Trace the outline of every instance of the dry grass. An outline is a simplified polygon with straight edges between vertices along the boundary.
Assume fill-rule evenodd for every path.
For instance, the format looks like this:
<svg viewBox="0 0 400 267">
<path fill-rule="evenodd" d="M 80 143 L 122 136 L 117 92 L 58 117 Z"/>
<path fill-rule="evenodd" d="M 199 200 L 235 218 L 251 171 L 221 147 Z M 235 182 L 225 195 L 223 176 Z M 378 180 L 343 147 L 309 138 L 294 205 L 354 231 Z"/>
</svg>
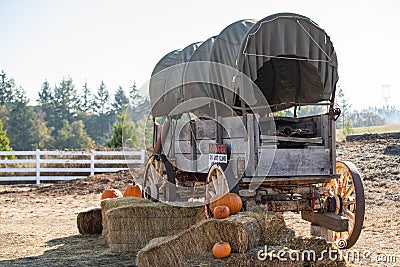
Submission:
<svg viewBox="0 0 400 267">
<path fill-rule="evenodd" d="M 381 133 L 396 132 L 400 132 L 400 124 L 392 124 L 388 125 L 371 126 L 365 127 L 359 127 L 353 128 L 354 132 L 354 134 L 368 134 Z M 343 133 L 343 129 L 337 129 L 336 132 L 336 139 L 337 141 L 341 141 L 345 140 L 346 136 Z"/>
</svg>

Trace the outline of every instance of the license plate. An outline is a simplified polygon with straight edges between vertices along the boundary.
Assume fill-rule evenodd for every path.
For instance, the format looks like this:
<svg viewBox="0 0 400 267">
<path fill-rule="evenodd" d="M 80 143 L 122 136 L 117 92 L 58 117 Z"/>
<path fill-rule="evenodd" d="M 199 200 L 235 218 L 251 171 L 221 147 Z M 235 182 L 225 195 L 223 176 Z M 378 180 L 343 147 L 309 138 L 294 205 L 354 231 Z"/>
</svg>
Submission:
<svg viewBox="0 0 400 267">
<path fill-rule="evenodd" d="M 226 144 L 209 144 L 209 153 L 212 154 L 227 154 L 227 148 Z"/>
</svg>

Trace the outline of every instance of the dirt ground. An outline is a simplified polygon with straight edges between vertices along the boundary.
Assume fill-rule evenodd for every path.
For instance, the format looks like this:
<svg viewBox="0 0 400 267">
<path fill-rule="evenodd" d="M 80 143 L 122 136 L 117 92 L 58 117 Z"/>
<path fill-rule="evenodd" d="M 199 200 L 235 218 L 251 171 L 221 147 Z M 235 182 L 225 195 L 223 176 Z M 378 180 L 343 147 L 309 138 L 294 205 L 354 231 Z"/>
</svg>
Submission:
<svg viewBox="0 0 400 267">
<path fill-rule="evenodd" d="M 105 239 L 99 235 L 85 236 L 79 235 L 76 223 L 76 218 L 78 213 L 93 207 L 98 207 L 100 203 L 100 195 L 104 188 L 116 188 L 122 190 L 133 180 L 129 171 L 116 174 L 102 174 L 87 178 L 60 182 L 55 184 L 31 185 L 0 185 L 0 240 L 0 266 L 108 266 L 112 265 L 127 266 L 135 266 L 135 255 L 130 253 L 110 253 Z M 400 266 L 400 150 L 400 139 L 383 139 L 382 140 L 341 143 L 337 146 L 338 159 L 350 160 L 357 165 L 363 177 L 366 197 L 366 216 L 362 233 L 358 242 L 352 249 L 357 251 L 361 254 L 371 252 L 369 265 L 365 261 L 353 263 L 357 266 Z M 301 220 L 299 214 L 291 213 L 286 213 L 285 217 L 288 225 L 294 228 L 299 235 L 309 235 L 309 224 Z M 395 256 L 395 263 L 384 263 L 384 256 Z M 142 176 L 142 170 L 137 168 L 131 174 Z"/>
</svg>

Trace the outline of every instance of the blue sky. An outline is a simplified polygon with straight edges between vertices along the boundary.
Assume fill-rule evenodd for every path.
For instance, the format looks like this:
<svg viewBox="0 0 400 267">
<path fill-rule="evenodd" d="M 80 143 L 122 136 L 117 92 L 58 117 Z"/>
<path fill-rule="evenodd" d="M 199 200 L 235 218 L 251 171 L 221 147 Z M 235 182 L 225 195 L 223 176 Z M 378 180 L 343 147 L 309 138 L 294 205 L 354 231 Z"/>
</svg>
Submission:
<svg viewBox="0 0 400 267">
<path fill-rule="evenodd" d="M 363 1 L 291 1 L 287 0 L 273 1 L 217 1 L 213 0 L 191 1 L 160 1 L 116 0 L 112 1 L 96 0 L 0 0 L 0 68 L 15 79 L 17 83 L 27 90 L 32 104 L 37 98 L 37 93 L 42 83 L 46 79 L 52 84 L 57 83 L 64 77 L 69 75 L 74 79 L 76 87 L 81 87 L 86 82 L 95 91 L 103 79 L 111 92 L 121 85 L 126 91 L 135 80 L 139 87 L 148 80 L 153 67 L 161 57 L 170 51 L 207 38 L 217 34 L 230 23 L 242 19 L 249 18 L 260 19 L 271 14 L 281 12 L 295 12 L 309 17 L 325 29 L 333 42 L 338 55 L 339 65 L 339 83 L 355 108 L 382 104 L 382 86 L 389 85 L 390 103 L 400 108 L 400 72 L 397 66 L 400 61 L 400 29 L 397 19 L 400 13 L 400 2 L 395 0 Z"/>
</svg>

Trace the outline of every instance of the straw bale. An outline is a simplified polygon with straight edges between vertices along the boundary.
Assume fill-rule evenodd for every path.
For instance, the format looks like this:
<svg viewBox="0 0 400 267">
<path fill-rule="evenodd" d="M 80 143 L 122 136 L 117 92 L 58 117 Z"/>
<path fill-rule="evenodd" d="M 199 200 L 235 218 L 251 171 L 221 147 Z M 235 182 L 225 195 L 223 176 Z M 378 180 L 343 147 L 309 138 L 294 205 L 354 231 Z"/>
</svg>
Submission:
<svg viewBox="0 0 400 267">
<path fill-rule="evenodd" d="M 111 198 L 105 199 L 101 201 L 102 219 L 103 229 L 102 234 L 105 236 L 109 235 L 108 234 L 108 221 L 106 216 L 106 212 L 114 208 L 132 205 L 136 205 L 142 203 L 151 203 L 151 201 L 147 199 L 142 198 L 128 197 L 123 197 L 121 198 Z"/>
<path fill-rule="evenodd" d="M 222 259 L 218 259 L 214 258 L 211 252 L 202 256 L 192 260 L 183 265 L 186 267 L 193 267 L 222 266 L 226 267 L 231 266 L 251 267 L 266 266 L 282 266 L 298 267 L 296 266 L 335 267 L 352 266 L 350 263 L 346 262 L 340 254 L 340 252 L 335 243 L 328 242 L 324 239 L 318 237 L 308 236 L 306 237 L 301 236 L 293 238 L 290 243 L 273 245 L 261 246 L 253 248 L 245 253 L 232 253 L 228 258 Z M 267 254 L 260 260 L 258 257 L 260 251 L 265 252 L 267 249 Z M 315 257 L 308 258 L 310 250 L 315 252 Z M 329 250 L 336 251 L 332 253 L 332 258 L 329 258 Z M 286 253 L 278 256 L 278 251 L 283 251 Z M 306 250 L 308 251 L 303 254 L 301 253 Z M 337 251 L 337 257 L 335 260 L 335 257 Z M 279 259 L 279 257 L 280 257 L 286 260 Z"/>
<path fill-rule="evenodd" d="M 161 203 L 143 202 L 110 209 L 106 212 L 106 216 L 108 223 L 108 240 L 111 251 L 115 252 L 126 251 L 136 251 L 142 248 L 152 239 L 162 236 L 174 234 L 186 229 L 198 222 L 205 219 L 205 212 L 204 207 L 199 206 L 195 207 L 187 206 L 188 207 L 174 206 Z"/>
<path fill-rule="evenodd" d="M 78 213 L 77 220 L 77 226 L 80 234 L 101 234 L 103 229 L 102 224 L 102 213 L 101 208 L 93 208 L 93 209 L 86 211 Z"/>
<path fill-rule="evenodd" d="M 267 242 L 278 241 L 283 241 L 280 235 L 285 228 L 285 224 L 283 218 L 273 213 L 266 213 L 260 214 L 252 212 L 245 212 L 234 215 L 222 220 L 212 219 L 203 221 L 178 234 L 153 240 L 137 254 L 137 265 L 141 267 L 148 266 L 156 266 L 160 263 L 170 266 L 182 266 L 190 260 L 202 255 L 211 253 L 213 245 L 220 240 L 226 241 L 230 243 L 233 252 L 243 253 L 254 247 L 265 244 Z M 278 233 L 279 239 L 270 238 L 274 233 Z M 266 242 L 265 237 L 269 237 Z"/>
<path fill-rule="evenodd" d="M 195 259 L 183 265 L 186 267 L 235 267 L 239 266 L 244 267 L 259 267 L 263 266 L 286 267 L 301 267 L 305 266 L 316 267 L 339 267 L 352 266 L 352 265 L 343 260 L 338 259 L 336 261 L 328 259 L 327 256 L 322 260 L 310 261 L 307 260 L 307 256 L 304 258 L 301 257 L 301 250 L 296 250 L 280 246 L 272 246 L 268 249 L 269 251 L 273 250 L 278 251 L 283 250 L 287 253 L 285 256 L 281 255 L 281 258 L 285 258 L 288 260 L 279 260 L 277 253 L 272 253 L 267 256 L 266 259 L 258 260 L 258 252 L 265 249 L 261 246 L 252 249 L 245 253 L 233 253 L 228 258 L 222 259 L 216 259 L 211 253 Z M 290 256 L 295 259 L 298 252 L 299 260 L 291 260 Z M 323 247 L 323 249 L 328 249 L 329 247 Z"/>
</svg>

